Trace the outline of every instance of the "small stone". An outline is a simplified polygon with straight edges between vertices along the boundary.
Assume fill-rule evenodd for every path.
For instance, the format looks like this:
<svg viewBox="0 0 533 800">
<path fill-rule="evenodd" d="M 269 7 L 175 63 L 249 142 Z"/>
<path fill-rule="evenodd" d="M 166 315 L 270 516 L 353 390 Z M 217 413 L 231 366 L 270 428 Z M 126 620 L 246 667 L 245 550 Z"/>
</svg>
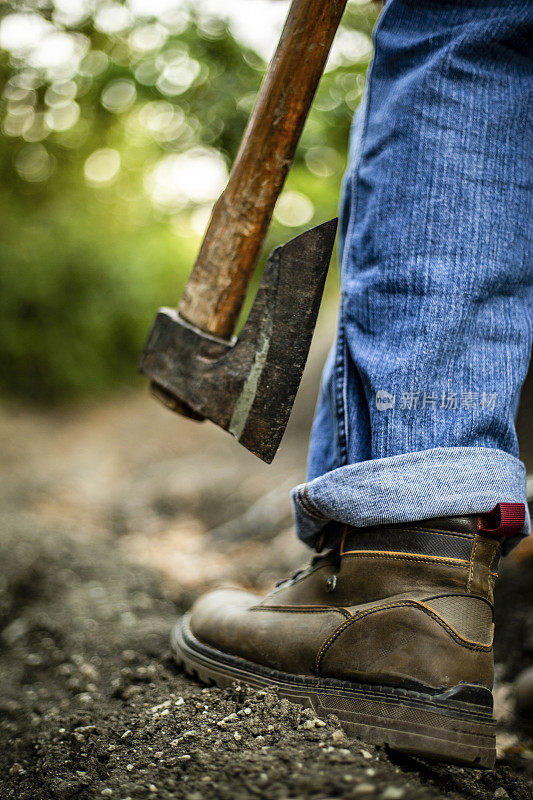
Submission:
<svg viewBox="0 0 533 800">
<path fill-rule="evenodd" d="M 382 800 L 399 800 L 404 797 L 405 793 L 405 789 L 401 787 L 391 785 L 391 786 L 386 787 L 384 791 L 381 796 Z"/>
<path fill-rule="evenodd" d="M 165 709 L 169 708 L 171 704 L 171 700 L 167 700 L 160 704 L 153 706 L 150 710 L 151 714 L 155 714 Z"/>
<path fill-rule="evenodd" d="M 134 770 L 134 765 L 132 764 L 127 764 L 126 766 L 126 770 L 130 772 Z"/>
<path fill-rule="evenodd" d="M 124 660 L 130 662 L 136 660 L 137 656 L 137 654 L 132 650 L 124 650 L 121 655 Z"/>
<path fill-rule="evenodd" d="M 365 774 L 369 777 L 372 777 L 376 775 L 376 770 L 373 768 L 368 768 L 365 770 Z"/>
<path fill-rule="evenodd" d="M 364 749 L 363 749 L 360 751 L 363 758 L 368 759 L 366 760 L 372 759 L 372 754 L 368 751 Z"/>
<path fill-rule="evenodd" d="M 367 782 L 363 782 L 356 786 L 353 791 L 354 795 L 358 795 L 373 794 L 377 788 L 372 784 Z"/>
<path fill-rule="evenodd" d="M 304 729 L 313 729 L 319 727 L 323 727 L 327 724 L 324 721 L 316 717 L 315 718 L 309 719 L 304 722 L 301 727 Z"/>
<path fill-rule="evenodd" d="M 499 799 L 500 800 L 504 800 L 509 797 L 509 796 L 507 792 L 503 787 L 500 787 L 496 789 L 494 793 L 494 797 Z"/>
<path fill-rule="evenodd" d="M 112 796 L 113 793 L 112 789 L 108 788 L 104 788 L 101 792 L 101 795 L 104 796 Z"/>
<path fill-rule="evenodd" d="M 174 704 L 179 707 L 179 706 L 183 705 L 185 701 L 184 700 L 182 696 L 178 697 Z"/>
<path fill-rule="evenodd" d="M 250 707 L 245 707 L 243 710 L 244 714 L 247 715 L 251 715 L 252 711 Z"/>
<path fill-rule="evenodd" d="M 98 672 L 94 666 L 89 663 L 82 663 L 79 668 L 80 673 L 86 678 L 90 680 L 96 680 L 98 677 Z"/>
<path fill-rule="evenodd" d="M 17 618 L 2 630 L 2 637 L 9 645 L 13 645 L 17 640 L 25 635 L 29 628 L 29 622 L 23 618 Z"/>
<path fill-rule="evenodd" d="M 157 787 L 153 784 L 150 784 L 148 787 L 148 788 L 151 793 L 155 793 L 157 791 Z"/>
<path fill-rule="evenodd" d="M 242 735 L 240 733 L 236 732 L 235 731 L 234 736 L 235 740 L 240 741 L 242 739 Z"/>
<path fill-rule="evenodd" d="M 334 730 L 331 736 L 332 740 L 334 744 L 340 744 L 345 742 L 346 738 L 345 734 L 343 733 L 345 732 L 340 729 L 335 729 L 337 730 Z"/>
<path fill-rule="evenodd" d="M 131 736 L 132 736 L 132 731 L 128 729 L 122 734 L 121 739 L 125 739 Z"/>
<path fill-rule="evenodd" d="M 74 737 L 77 741 L 81 742 L 86 740 L 90 734 L 97 731 L 96 725 L 89 725 L 87 726 L 81 726 L 76 728 L 73 733 Z"/>
<path fill-rule="evenodd" d="M 231 713 L 222 719 L 217 721 L 217 726 L 222 727 L 223 727 L 227 724 L 238 720 L 238 717 L 236 713 Z"/>
</svg>

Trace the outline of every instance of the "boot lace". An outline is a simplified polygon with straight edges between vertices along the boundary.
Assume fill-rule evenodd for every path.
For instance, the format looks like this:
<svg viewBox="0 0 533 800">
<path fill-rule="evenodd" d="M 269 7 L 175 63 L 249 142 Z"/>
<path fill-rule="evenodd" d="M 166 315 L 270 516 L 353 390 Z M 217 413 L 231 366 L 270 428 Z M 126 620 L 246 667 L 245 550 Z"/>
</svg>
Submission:
<svg viewBox="0 0 533 800">
<path fill-rule="evenodd" d="M 280 580 L 276 584 L 276 588 L 283 586 L 299 579 L 303 575 L 307 573 L 322 563 L 327 561 L 332 563 L 333 566 L 338 569 L 341 561 L 340 552 L 336 549 L 332 549 L 324 553 L 316 554 L 311 560 L 310 564 L 305 567 L 298 569 L 289 576 Z"/>
</svg>

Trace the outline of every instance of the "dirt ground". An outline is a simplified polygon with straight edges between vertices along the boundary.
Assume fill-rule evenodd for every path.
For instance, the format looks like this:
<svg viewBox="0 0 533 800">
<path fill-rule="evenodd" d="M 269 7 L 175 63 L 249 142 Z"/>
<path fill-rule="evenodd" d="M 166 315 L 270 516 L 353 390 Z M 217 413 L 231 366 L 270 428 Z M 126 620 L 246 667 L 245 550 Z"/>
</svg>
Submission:
<svg viewBox="0 0 533 800">
<path fill-rule="evenodd" d="M 396 755 L 344 736 L 334 718 L 322 723 L 309 711 L 240 685 L 225 691 L 200 686 L 180 673 L 170 658 L 168 636 L 171 625 L 199 592 L 225 581 L 261 590 L 307 560 L 306 550 L 292 537 L 287 490 L 303 477 L 307 433 L 324 345 L 318 343 L 284 446 L 272 467 L 265 466 L 212 426 L 178 420 L 142 393 L 126 392 L 122 398 L 92 407 L 46 413 L 5 407 L 0 413 L 0 435 L 3 443 L 0 489 L 0 800 L 29 800 L 109 798 L 139 800 L 264 798 L 279 800 L 375 797 L 381 799 L 466 798 L 528 800 L 532 794 L 533 750 L 530 733 L 518 726 L 513 716 L 512 681 L 533 657 L 533 562 L 526 549 L 506 565 L 499 586 L 496 653 L 497 671 L 498 762 L 494 771 L 479 771 L 433 764 Z"/>
</svg>

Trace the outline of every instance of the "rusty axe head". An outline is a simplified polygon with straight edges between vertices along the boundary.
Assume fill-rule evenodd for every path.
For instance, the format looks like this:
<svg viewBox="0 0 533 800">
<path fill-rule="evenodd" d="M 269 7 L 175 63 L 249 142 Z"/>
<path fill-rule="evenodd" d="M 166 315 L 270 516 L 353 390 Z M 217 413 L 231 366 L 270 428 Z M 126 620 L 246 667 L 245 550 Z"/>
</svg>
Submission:
<svg viewBox="0 0 533 800">
<path fill-rule="evenodd" d="M 277 49 L 264 78 L 225 189 L 215 206 L 178 310 L 160 309 L 153 325 L 140 362 L 140 370 L 151 379 L 155 395 L 173 409 L 199 419 L 208 418 L 235 436 L 241 444 L 268 463 L 273 459 L 286 426 L 307 357 L 335 237 L 337 219 L 324 223 L 276 249 L 270 257 L 247 321 L 238 339 L 230 339 L 277 200 L 293 157 L 334 36 L 347 0 L 293 0 Z"/>
<path fill-rule="evenodd" d="M 230 342 L 204 332 L 187 322 L 174 309 L 162 308 L 157 314 L 142 355 L 139 367 L 167 397 L 169 404 L 184 405 L 200 418 L 208 418 L 235 436 L 240 443 L 269 464 L 274 457 L 286 427 L 309 351 L 338 224 L 336 218 L 307 231 L 274 250 L 268 260 L 249 316 L 238 338 Z"/>
</svg>

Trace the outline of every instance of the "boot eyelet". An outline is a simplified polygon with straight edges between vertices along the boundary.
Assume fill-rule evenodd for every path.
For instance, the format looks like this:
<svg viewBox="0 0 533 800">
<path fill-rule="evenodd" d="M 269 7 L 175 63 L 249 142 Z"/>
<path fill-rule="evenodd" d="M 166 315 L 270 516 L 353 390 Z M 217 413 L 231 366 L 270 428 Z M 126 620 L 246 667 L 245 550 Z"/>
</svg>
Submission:
<svg viewBox="0 0 533 800">
<path fill-rule="evenodd" d="M 335 590 L 337 583 L 337 579 L 336 575 L 330 575 L 326 580 L 326 591 L 328 592 L 332 592 Z"/>
</svg>

